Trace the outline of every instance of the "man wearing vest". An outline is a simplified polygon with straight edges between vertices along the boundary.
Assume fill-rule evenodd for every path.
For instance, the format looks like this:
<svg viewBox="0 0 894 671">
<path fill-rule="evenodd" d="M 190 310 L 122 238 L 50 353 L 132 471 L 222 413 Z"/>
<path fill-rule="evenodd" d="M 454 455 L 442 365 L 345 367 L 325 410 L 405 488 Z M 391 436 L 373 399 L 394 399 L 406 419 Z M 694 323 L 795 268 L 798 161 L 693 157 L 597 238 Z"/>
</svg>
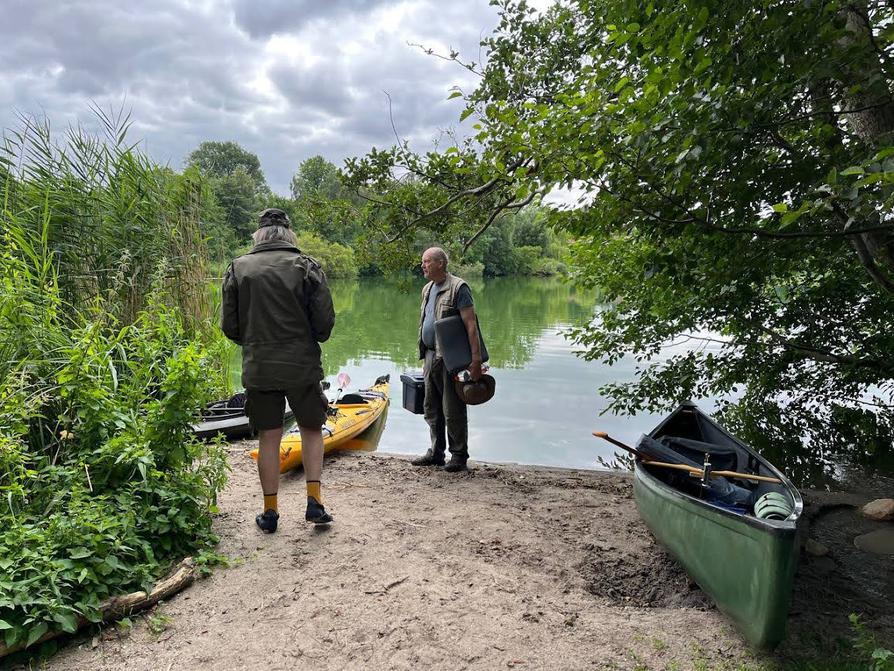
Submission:
<svg viewBox="0 0 894 671">
<path fill-rule="evenodd" d="M 467 438 L 468 434 L 467 407 L 457 394 L 452 377 L 445 366 L 436 342 L 434 324 L 439 319 L 459 312 L 468 336 L 472 360 L 468 370 L 472 381 L 478 381 L 482 374 L 478 329 L 471 292 L 466 281 L 447 272 L 448 256 L 441 248 L 431 247 L 423 253 L 421 266 L 424 276 L 430 281 L 423 287 L 419 333 L 419 353 L 424 362 L 423 372 L 425 389 L 424 416 L 430 428 L 431 447 L 425 455 L 412 461 L 416 466 L 442 466 L 449 472 L 458 472 L 467 470 L 468 451 Z M 451 456 L 445 466 L 445 453 L 448 446 Z"/>
<path fill-rule="evenodd" d="M 242 347 L 242 383 L 246 390 L 246 414 L 259 436 L 258 470 L 264 497 L 263 512 L 255 517 L 258 527 L 269 534 L 276 531 L 279 519 L 277 498 L 280 466 L 279 455 L 286 397 L 299 425 L 307 490 L 306 520 L 315 524 L 329 524 L 333 519 L 323 506 L 320 488 L 323 458 L 322 426 L 326 420 L 328 404 L 320 383 L 323 377 L 320 343 L 329 339 L 335 320 L 333 304 L 324 273 L 317 261 L 299 251 L 288 217 L 281 209 L 270 208 L 261 212 L 252 250 L 234 260 L 227 269 L 223 282 L 221 327 L 226 336 Z"/>
</svg>

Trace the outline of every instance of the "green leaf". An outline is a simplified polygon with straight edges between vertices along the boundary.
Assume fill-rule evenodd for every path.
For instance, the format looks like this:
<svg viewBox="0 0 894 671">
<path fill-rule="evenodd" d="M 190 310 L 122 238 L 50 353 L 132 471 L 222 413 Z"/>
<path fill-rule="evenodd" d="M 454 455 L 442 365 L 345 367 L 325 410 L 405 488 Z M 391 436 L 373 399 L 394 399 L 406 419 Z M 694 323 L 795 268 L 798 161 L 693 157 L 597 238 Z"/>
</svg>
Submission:
<svg viewBox="0 0 894 671">
<path fill-rule="evenodd" d="M 781 202 L 773 205 L 772 210 L 778 213 L 783 213 L 788 211 L 788 203 Z"/>
<path fill-rule="evenodd" d="M 77 547 L 72 550 L 69 554 L 70 559 L 82 559 L 91 556 L 93 553 L 93 551 L 85 547 Z"/>
<path fill-rule="evenodd" d="M 796 210 L 794 211 L 790 211 L 784 214 L 780 219 L 780 229 L 785 228 L 789 226 L 799 219 L 803 212 L 800 210 Z"/>
<path fill-rule="evenodd" d="M 13 625 L 9 624 L 7 621 L 0 619 L 0 630 L 12 629 Z"/>
<path fill-rule="evenodd" d="M 707 68 L 711 66 L 713 62 L 711 58 L 707 56 L 703 57 L 696 66 L 694 70 L 695 74 L 699 74 L 706 70 Z"/>
<path fill-rule="evenodd" d="M 457 90 L 458 91 L 453 91 L 447 98 L 447 100 L 453 99 L 459 97 L 463 96 L 462 92 Z"/>
<path fill-rule="evenodd" d="M 470 116 L 474 112 L 474 108 L 470 107 L 466 107 L 460 115 L 459 119 L 460 123 Z"/>
<path fill-rule="evenodd" d="M 68 633 L 72 633 L 77 630 L 78 620 L 74 614 L 70 613 L 58 613 L 54 615 L 54 620 L 60 624 L 63 630 Z"/>
<path fill-rule="evenodd" d="M 626 87 L 630 80 L 629 76 L 623 76 L 618 82 L 613 89 L 614 93 L 618 93 L 625 87 Z"/>
<path fill-rule="evenodd" d="M 41 622 L 29 630 L 26 642 L 26 647 L 31 646 L 47 632 L 49 628 L 46 622 Z"/>
<path fill-rule="evenodd" d="M 850 166 L 839 173 L 842 175 L 859 175 L 864 174 L 864 169 L 860 166 Z"/>
</svg>

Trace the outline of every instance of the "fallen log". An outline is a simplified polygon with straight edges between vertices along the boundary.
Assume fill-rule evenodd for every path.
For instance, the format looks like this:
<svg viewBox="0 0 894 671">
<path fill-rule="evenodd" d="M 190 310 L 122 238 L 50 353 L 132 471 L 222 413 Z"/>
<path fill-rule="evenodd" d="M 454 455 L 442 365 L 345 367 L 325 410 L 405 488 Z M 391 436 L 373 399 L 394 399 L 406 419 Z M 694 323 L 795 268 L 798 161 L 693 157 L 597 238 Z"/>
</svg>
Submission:
<svg viewBox="0 0 894 671">
<path fill-rule="evenodd" d="M 150 592 L 140 591 L 111 598 L 100 605 L 101 621 L 105 623 L 119 619 L 148 608 L 186 588 L 195 581 L 196 571 L 192 557 L 187 557 L 174 568 L 168 576 L 158 581 Z M 0 643 L 0 658 L 29 647 L 23 641 L 10 646 Z M 35 641 L 32 646 L 51 640 L 65 633 L 73 633 L 60 630 L 51 630 Z M 78 617 L 76 630 L 92 622 L 83 617 Z"/>
</svg>

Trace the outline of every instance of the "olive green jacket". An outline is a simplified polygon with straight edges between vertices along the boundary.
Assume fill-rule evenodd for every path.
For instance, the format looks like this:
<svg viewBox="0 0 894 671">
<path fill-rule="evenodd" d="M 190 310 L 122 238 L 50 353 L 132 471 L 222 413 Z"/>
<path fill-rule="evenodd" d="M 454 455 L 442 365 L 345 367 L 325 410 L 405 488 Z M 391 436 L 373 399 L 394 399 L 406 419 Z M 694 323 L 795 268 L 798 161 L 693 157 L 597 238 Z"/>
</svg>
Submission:
<svg viewBox="0 0 894 671">
<path fill-rule="evenodd" d="M 436 300 L 434 317 L 436 321 L 443 318 L 459 313 L 455 306 L 457 293 L 460 287 L 467 284 L 464 280 L 448 272 L 442 287 L 437 296 Z M 427 301 L 434 282 L 430 281 L 422 288 L 422 296 L 418 336 L 419 359 L 425 359 L 426 348 L 422 340 L 422 329 Z M 442 356 L 436 348 L 435 357 Z"/>
<path fill-rule="evenodd" d="M 222 304 L 221 329 L 228 338 L 242 346 L 242 384 L 247 389 L 270 390 L 291 388 L 319 381 L 323 378 L 320 343 L 329 339 L 335 320 L 333 304 L 324 273 L 318 262 L 290 244 L 281 242 L 266 242 L 258 245 L 250 252 L 233 260 L 227 269 L 222 286 Z"/>
</svg>

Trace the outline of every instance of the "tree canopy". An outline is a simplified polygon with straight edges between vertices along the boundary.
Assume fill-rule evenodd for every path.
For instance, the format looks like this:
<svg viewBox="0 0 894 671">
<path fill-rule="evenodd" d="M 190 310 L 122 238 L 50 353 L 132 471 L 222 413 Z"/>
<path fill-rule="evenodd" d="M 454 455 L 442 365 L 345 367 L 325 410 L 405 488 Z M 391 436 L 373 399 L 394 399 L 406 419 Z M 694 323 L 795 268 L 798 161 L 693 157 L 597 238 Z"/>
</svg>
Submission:
<svg viewBox="0 0 894 671">
<path fill-rule="evenodd" d="M 257 192 L 263 192 L 267 187 L 266 180 L 262 171 L 259 158 L 253 153 L 248 151 L 235 142 L 204 141 L 194 150 L 190 153 L 186 160 L 187 165 L 198 167 L 203 174 L 218 178 L 226 178 L 241 172 L 248 176 Z"/>
<path fill-rule="evenodd" d="M 476 136 L 442 153 L 419 157 L 403 145 L 348 162 L 347 181 L 374 190 L 400 174 L 412 174 L 425 185 L 425 200 L 413 202 L 384 196 L 383 239 L 420 228 L 458 226 L 455 214 L 465 201 L 484 203 L 488 211 L 458 234 L 466 242 L 505 211 L 564 186 L 582 193 L 578 207 L 553 214 L 551 224 L 573 235 L 576 281 L 601 287 L 610 303 L 597 320 L 575 332 L 588 357 L 613 361 L 633 355 L 642 365 L 635 383 L 608 385 L 614 411 L 661 410 L 687 397 L 720 396 L 727 421 L 752 438 L 762 435 L 778 441 L 807 439 L 831 449 L 890 454 L 894 424 L 894 363 L 894 227 L 890 213 L 894 189 L 893 9 L 886 3 L 806 0 L 766 0 L 750 3 L 692 0 L 669 3 L 623 0 L 564 1 L 539 14 L 522 1 L 502 0 L 500 25 L 484 44 L 490 54 L 486 66 L 456 61 L 481 76 L 477 89 L 461 94 L 468 104 L 462 118 L 475 117 Z M 705 346 L 674 353 L 661 350 L 685 338 Z"/>
<path fill-rule="evenodd" d="M 216 210 L 204 213 L 209 224 L 207 232 L 210 239 L 214 242 L 213 247 L 220 252 L 215 255 L 228 256 L 227 250 L 245 241 L 254 229 L 256 213 L 264 206 L 270 193 L 257 156 L 234 142 L 204 141 L 186 159 L 187 166 L 196 168 L 207 177 L 215 196 Z"/>
<path fill-rule="evenodd" d="M 292 197 L 297 200 L 304 198 L 321 197 L 329 199 L 334 199 L 343 195 L 343 189 L 337 167 L 320 155 L 316 155 L 301 162 L 297 172 L 293 177 L 291 183 L 291 189 Z"/>
</svg>

